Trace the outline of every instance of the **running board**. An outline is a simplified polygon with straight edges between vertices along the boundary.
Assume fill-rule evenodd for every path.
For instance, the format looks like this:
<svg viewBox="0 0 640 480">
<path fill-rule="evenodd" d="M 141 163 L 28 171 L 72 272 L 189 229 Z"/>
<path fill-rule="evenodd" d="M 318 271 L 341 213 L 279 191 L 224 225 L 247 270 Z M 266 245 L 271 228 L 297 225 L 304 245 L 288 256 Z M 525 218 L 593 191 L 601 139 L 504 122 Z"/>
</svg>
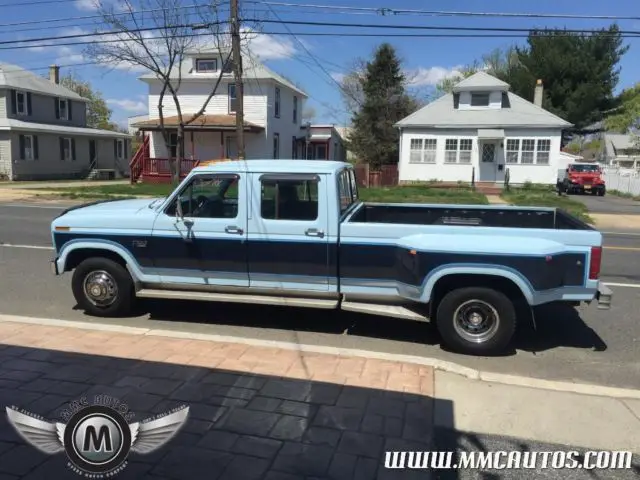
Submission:
<svg viewBox="0 0 640 480">
<path fill-rule="evenodd" d="M 143 289 L 136 292 L 136 296 L 142 298 L 153 298 L 183 300 L 192 300 L 218 302 L 240 303 L 298 307 L 328 309 L 334 309 L 338 307 L 338 299 L 334 300 L 307 298 L 286 297 L 278 296 L 233 294 L 206 292 L 151 289 Z"/>
<path fill-rule="evenodd" d="M 419 321 L 429 321 L 428 317 L 415 312 L 405 307 L 397 305 L 386 305 L 366 303 L 344 301 L 340 304 L 342 310 L 366 314 L 398 318 L 401 319 Z"/>
</svg>

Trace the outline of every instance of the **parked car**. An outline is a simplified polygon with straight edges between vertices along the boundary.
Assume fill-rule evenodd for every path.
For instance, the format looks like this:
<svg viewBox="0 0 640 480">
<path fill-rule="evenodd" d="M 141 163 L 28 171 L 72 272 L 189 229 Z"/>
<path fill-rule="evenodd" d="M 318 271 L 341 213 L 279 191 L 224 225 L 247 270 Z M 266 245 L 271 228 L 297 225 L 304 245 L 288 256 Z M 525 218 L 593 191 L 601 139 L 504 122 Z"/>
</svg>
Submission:
<svg viewBox="0 0 640 480">
<path fill-rule="evenodd" d="M 56 256 L 51 265 L 55 275 L 73 271 L 71 283 L 75 300 L 88 313 L 95 316 L 126 315 L 136 298 L 161 298 L 277 305 L 348 311 L 420 321 L 434 320 L 447 348 L 470 354 L 498 354 L 508 347 L 516 330 L 518 304 L 533 307 L 555 301 L 574 303 L 597 301 L 600 308 L 609 308 L 612 292 L 599 281 L 602 252 L 602 234 L 564 211 L 551 208 L 370 203 L 360 202 L 354 169 L 347 162 L 286 160 L 253 160 L 244 162 L 227 162 L 195 168 L 167 198 L 103 201 L 67 209 L 51 225 Z"/>
<path fill-rule="evenodd" d="M 593 195 L 604 196 L 606 192 L 606 187 L 601 168 L 598 164 L 588 163 L 571 163 L 558 179 L 557 186 L 558 193 L 564 193 L 569 194 L 573 193 L 584 194 L 589 193 Z"/>
</svg>

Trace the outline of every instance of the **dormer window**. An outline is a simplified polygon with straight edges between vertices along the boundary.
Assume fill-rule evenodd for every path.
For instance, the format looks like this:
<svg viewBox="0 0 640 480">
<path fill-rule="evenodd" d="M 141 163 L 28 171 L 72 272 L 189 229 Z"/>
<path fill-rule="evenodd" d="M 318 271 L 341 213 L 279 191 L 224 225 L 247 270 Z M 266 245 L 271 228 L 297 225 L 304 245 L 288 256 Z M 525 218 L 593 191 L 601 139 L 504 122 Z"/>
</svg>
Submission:
<svg viewBox="0 0 640 480">
<path fill-rule="evenodd" d="M 471 106 L 474 107 L 489 106 L 490 94 L 485 92 L 481 92 L 483 93 L 472 93 L 471 96 Z"/>
<path fill-rule="evenodd" d="M 217 59 L 204 59 L 196 59 L 196 72 L 200 73 L 213 72 L 217 71 Z"/>
</svg>

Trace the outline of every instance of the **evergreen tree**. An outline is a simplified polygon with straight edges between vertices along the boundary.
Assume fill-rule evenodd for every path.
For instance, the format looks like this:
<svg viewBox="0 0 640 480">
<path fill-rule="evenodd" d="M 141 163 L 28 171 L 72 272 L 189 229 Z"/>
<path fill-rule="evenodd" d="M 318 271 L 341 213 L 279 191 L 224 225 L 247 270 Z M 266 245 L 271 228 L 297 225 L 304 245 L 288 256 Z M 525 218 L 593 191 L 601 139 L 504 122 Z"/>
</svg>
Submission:
<svg viewBox="0 0 640 480">
<path fill-rule="evenodd" d="M 405 88 L 405 77 L 395 50 L 390 44 L 384 43 L 376 49 L 373 60 L 366 65 L 362 83 L 362 90 L 363 96 L 358 111 L 354 114 L 352 123 L 353 129 L 349 138 L 350 148 L 359 160 L 368 162 L 374 170 L 382 165 L 397 163 L 399 155 L 399 130 L 393 125 L 411 113 L 415 110 L 415 101 L 407 95 Z"/>
</svg>

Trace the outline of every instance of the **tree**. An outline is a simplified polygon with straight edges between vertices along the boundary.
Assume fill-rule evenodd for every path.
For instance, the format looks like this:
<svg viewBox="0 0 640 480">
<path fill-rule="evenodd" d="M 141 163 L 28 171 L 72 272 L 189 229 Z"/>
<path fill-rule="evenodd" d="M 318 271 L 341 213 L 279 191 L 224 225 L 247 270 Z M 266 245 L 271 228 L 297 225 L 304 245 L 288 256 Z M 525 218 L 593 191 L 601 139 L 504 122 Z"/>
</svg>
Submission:
<svg viewBox="0 0 640 480">
<path fill-rule="evenodd" d="M 353 128 L 349 138 L 349 149 L 353 151 L 357 158 L 368 161 L 375 170 L 384 164 L 398 163 L 399 133 L 394 124 L 414 111 L 415 103 L 407 94 L 405 89 L 406 78 L 402 71 L 400 62 L 393 47 L 386 43 L 381 45 L 376 49 L 373 60 L 367 63 L 362 79 L 362 103 L 353 116 L 352 122 Z"/>
<path fill-rule="evenodd" d="M 93 89 L 89 82 L 82 80 L 74 74 L 72 73 L 63 76 L 60 80 L 60 84 L 76 93 L 82 97 L 88 100 L 87 107 L 87 126 L 91 128 L 111 130 L 117 130 L 117 125 L 111 122 L 112 110 L 108 108 L 107 104 L 103 97 L 101 92 Z"/>
<path fill-rule="evenodd" d="M 618 98 L 619 106 L 612 111 L 605 121 L 606 129 L 618 132 L 623 133 L 640 128 L 640 83 L 637 83 L 634 87 L 624 90 Z"/>
<path fill-rule="evenodd" d="M 112 2 L 97 3 L 97 11 L 102 30 L 122 32 L 105 38 L 100 36 L 86 48 L 87 55 L 100 63 L 141 68 L 150 72 L 162 83 L 158 101 L 158 111 L 161 131 L 167 151 L 171 152 L 170 130 L 165 126 L 164 102 L 167 95 L 173 102 L 177 115 L 177 134 L 176 157 L 169 159 L 172 183 L 179 182 L 181 161 L 184 157 L 184 129 L 204 114 L 207 106 L 215 94 L 225 73 L 229 72 L 231 52 L 228 33 L 220 9 L 228 3 L 223 0 L 216 0 L 186 8 L 181 0 L 139 0 L 134 7 L 130 0 L 120 0 L 115 7 Z M 208 47 L 216 52 L 222 62 L 218 77 L 213 80 L 209 94 L 197 112 L 184 113 L 178 93 L 182 82 L 182 63 L 189 51 L 201 46 L 194 34 L 194 16 L 199 16 L 202 23 L 198 25 L 199 33 L 203 36 L 208 33 Z"/>
</svg>

